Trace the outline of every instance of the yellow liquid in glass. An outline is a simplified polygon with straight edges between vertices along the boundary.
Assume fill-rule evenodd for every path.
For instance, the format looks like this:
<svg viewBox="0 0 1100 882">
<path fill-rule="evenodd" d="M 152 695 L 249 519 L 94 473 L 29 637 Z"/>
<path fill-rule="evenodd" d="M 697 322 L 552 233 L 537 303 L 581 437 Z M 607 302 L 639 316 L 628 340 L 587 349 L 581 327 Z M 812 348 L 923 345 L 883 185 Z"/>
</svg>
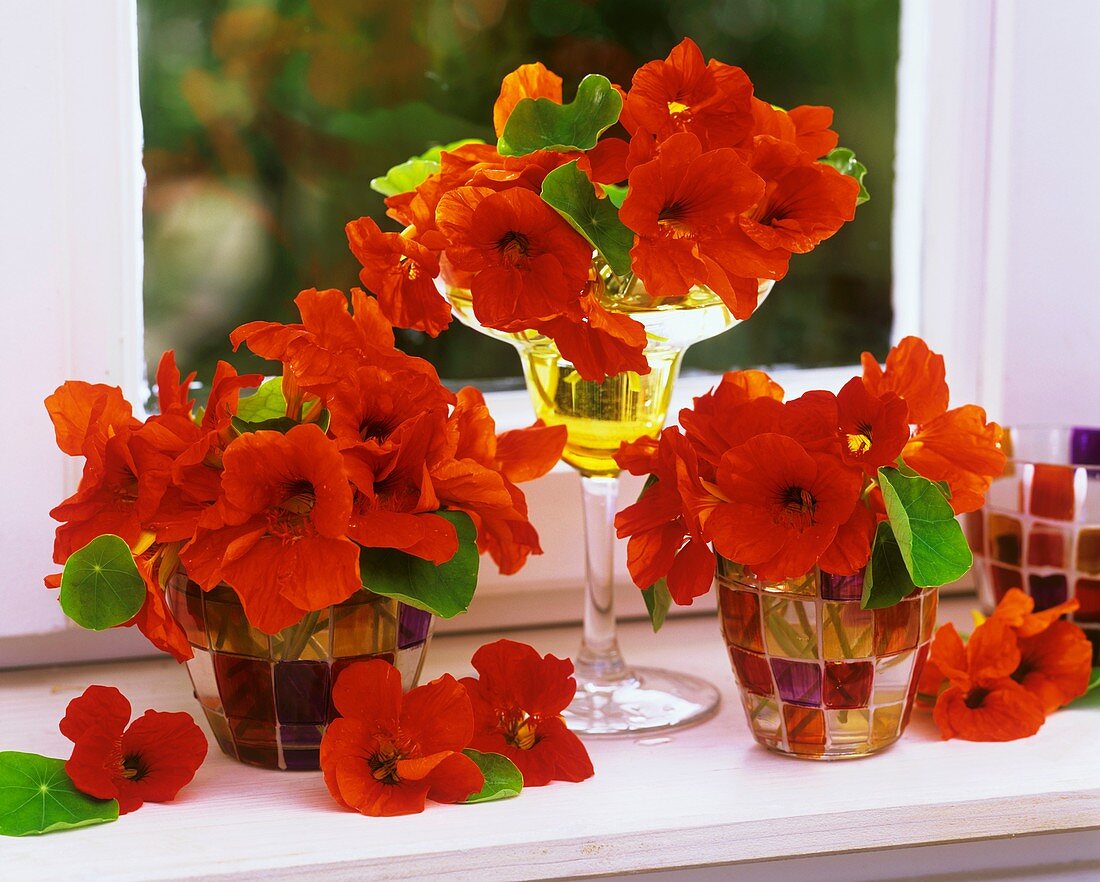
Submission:
<svg viewBox="0 0 1100 882">
<path fill-rule="evenodd" d="M 457 317 L 473 329 L 513 344 L 520 353 L 529 394 L 537 417 L 550 425 L 566 425 L 569 437 L 562 458 L 585 475 L 612 476 L 621 471 L 613 459 L 622 442 L 657 435 L 664 424 L 683 353 L 693 343 L 718 334 L 739 323 L 713 291 L 694 288 L 687 296 L 656 302 L 642 291 L 627 298 L 606 298 L 603 305 L 628 315 L 645 325 L 649 341 L 645 353 L 651 372 L 643 375 L 628 371 L 608 378 L 601 383 L 583 380 L 570 363 L 562 358 L 552 340 L 533 332 L 507 333 L 483 327 L 474 316 L 469 292 L 452 288 L 447 294 Z M 770 290 L 771 282 L 761 284 L 761 300 Z"/>
</svg>

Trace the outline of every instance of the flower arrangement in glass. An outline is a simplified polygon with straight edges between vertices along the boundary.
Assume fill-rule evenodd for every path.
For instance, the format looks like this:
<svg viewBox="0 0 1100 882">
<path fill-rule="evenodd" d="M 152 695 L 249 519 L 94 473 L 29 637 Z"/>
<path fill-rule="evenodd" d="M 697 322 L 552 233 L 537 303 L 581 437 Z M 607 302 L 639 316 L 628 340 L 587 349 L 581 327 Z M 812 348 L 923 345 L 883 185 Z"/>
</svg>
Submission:
<svg viewBox="0 0 1100 882">
<path fill-rule="evenodd" d="M 679 416 L 680 426 L 623 447 L 616 459 L 630 473 L 649 476 L 642 496 L 615 518 L 620 537 L 629 537 L 628 565 L 635 583 L 645 591 L 656 629 L 672 602 L 685 605 L 709 591 L 717 575 L 721 624 L 750 726 L 758 741 L 776 751 L 815 758 L 860 756 L 892 744 L 905 728 L 935 623 L 937 588 L 963 576 L 973 559 L 956 515 L 979 508 L 991 481 L 1004 467 L 1000 428 L 975 404 L 949 409 L 943 360 L 917 338 L 906 338 L 888 354 L 885 372 L 868 352 L 863 355 L 863 376 L 851 379 L 838 394 L 816 390 L 785 403 L 783 390 L 761 371 L 732 372 Z"/>
<path fill-rule="evenodd" d="M 542 475 L 559 460 L 566 430 L 540 425 L 499 435 L 479 392 L 446 390 L 429 364 L 396 350 L 392 330 L 375 301 L 357 288 L 349 299 L 339 290 L 305 290 L 296 299 L 302 322 L 289 325 L 255 321 L 232 332 L 232 343 L 282 363 L 282 375 L 264 382 L 260 375 L 238 376 L 230 364 L 219 363 L 204 409 L 190 398 L 191 375 L 182 381 L 171 351 L 164 355 L 157 374 L 158 413 L 139 421 L 117 387 L 68 381 L 45 401 L 62 451 L 86 459 L 78 491 L 50 513 L 58 521 L 54 556 L 65 572 L 47 579 L 68 616 L 87 628 L 135 625 L 159 648 L 187 662 L 195 690 L 222 749 L 244 762 L 276 768 L 317 768 L 321 736 L 332 715 L 331 688 L 339 671 L 358 660 L 381 657 L 397 666 L 408 689 L 418 678 L 433 616 L 451 617 L 466 610 L 476 587 L 479 552 L 488 552 L 506 574 L 520 569 L 529 554 L 541 552 L 518 482 Z"/>
<path fill-rule="evenodd" d="M 808 252 L 850 220 L 866 193 L 861 182 L 864 170 L 849 150 L 838 149 L 830 108 L 804 106 L 785 111 L 755 97 L 751 81 L 742 69 L 703 57 L 697 45 L 687 38 L 665 59 L 644 64 L 626 91 L 595 74 L 581 80 L 572 103 L 563 104 L 562 80 L 540 63 L 524 65 L 506 77 L 492 112 L 498 143 L 458 142 L 413 158 L 373 182 L 403 233 L 384 232 L 368 217 L 347 226 L 350 247 L 363 266 L 361 277 L 393 324 L 437 335 L 452 318 L 517 347 L 535 411 L 547 424 L 568 427 L 564 460 L 582 473 L 587 575 L 584 639 L 577 660 L 578 696 L 566 713 L 571 729 L 590 734 L 634 732 L 677 725 L 707 716 L 717 705 L 717 692 L 702 680 L 664 671 L 629 669 L 618 651 L 611 589 L 619 443 L 657 434 L 662 425 L 685 348 L 747 319 L 786 271 L 791 254 Z"/>
</svg>

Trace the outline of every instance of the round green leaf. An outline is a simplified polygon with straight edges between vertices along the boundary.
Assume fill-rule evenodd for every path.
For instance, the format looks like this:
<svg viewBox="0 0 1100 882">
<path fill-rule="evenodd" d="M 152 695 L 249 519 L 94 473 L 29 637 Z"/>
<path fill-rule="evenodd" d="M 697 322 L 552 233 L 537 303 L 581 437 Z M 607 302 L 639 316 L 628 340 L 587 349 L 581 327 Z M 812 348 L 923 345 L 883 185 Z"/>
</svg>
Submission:
<svg viewBox="0 0 1100 882">
<path fill-rule="evenodd" d="M 479 139 L 463 139 L 448 144 L 433 146 L 419 156 L 415 156 L 389 169 L 385 176 L 375 178 L 370 181 L 370 188 L 387 197 L 412 191 L 426 179 L 440 170 L 442 152 L 452 151 L 461 146 L 472 143 L 485 143 Z"/>
<path fill-rule="evenodd" d="M 268 379 L 250 395 L 240 398 L 237 409 L 236 418 L 245 423 L 256 423 L 286 417 L 287 404 L 282 390 L 282 376 Z"/>
<path fill-rule="evenodd" d="M 479 554 L 476 542 L 477 530 L 469 516 L 459 511 L 438 511 L 437 515 L 451 522 L 455 527 L 458 538 L 458 549 L 452 558 L 439 566 L 395 549 L 363 548 L 361 554 L 361 573 L 364 587 L 374 593 L 397 598 L 403 602 L 444 618 L 450 618 L 467 610 L 476 588 L 479 568 Z"/>
<path fill-rule="evenodd" d="M 142 608 L 146 595 L 145 585 L 127 543 L 119 536 L 107 534 L 94 539 L 69 557 L 63 569 L 59 600 L 64 613 L 81 627 L 97 631 L 121 625 L 134 617 Z"/>
<path fill-rule="evenodd" d="M 888 521 L 881 521 L 877 527 L 870 559 L 865 570 L 861 603 L 862 609 L 879 609 L 892 606 L 911 593 L 915 587 L 902 556 L 898 542 Z"/>
<path fill-rule="evenodd" d="M 634 242 L 634 233 L 621 222 L 617 208 L 609 198 L 599 199 L 590 180 L 574 161 L 559 167 L 546 175 L 541 191 L 542 199 L 551 206 L 598 250 L 616 275 L 625 276 L 631 269 L 630 251 Z"/>
<path fill-rule="evenodd" d="M 859 193 L 856 202 L 857 206 L 869 200 L 870 197 L 863 180 L 867 172 L 867 168 L 855 158 L 854 152 L 848 148 L 836 147 L 820 161 L 833 167 L 843 174 L 853 177 L 859 185 Z"/>
<path fill-rule="evenodd" d="M 524 155 L 540 150 L 565 152 L 592 149 L 603 132 L 617 121 L 622 108 L 622 100 L 607 78 L 599 75 L 588 75 L 580 82 L 574 101 L 568 104 L 559 104 L 547 98 L 524 98 L 518 102 L 509 117 L 498 142 L 498 152 L 502 155 Z"/>
<path fill-rule="evenodd" d="M 92 798 L 78 791 L 65 771 L 65 761 L 34 754 L 9 751 L 0 753 L 0 834 L 11 836 L 32 835 L 114 821 L 119 817 L 118 800 L 101 800 Z"/>
<path fill-rule="evenodd" d="M 523 788 L 523 777 L 517 766 L 505 756 L 494 753 L 485 753 L 466 748 L 463 753 L 477 764 L 484 776 L 485 783 L 481 791 L 468 797 L 463 803 L 471 804 L 511 798 L 519 795 Z"/>
</svg>

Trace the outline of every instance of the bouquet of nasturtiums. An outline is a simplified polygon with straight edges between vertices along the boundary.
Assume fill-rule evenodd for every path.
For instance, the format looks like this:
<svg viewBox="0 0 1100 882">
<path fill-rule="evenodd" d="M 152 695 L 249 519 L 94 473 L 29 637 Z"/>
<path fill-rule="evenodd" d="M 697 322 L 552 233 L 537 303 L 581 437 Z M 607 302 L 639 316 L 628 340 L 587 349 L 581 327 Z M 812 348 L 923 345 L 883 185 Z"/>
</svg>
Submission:
<svg viewBox="0 0 1100 882">
<path fill-rule="evenodd" d="M 339 290 L 305 290 L 297 297 L 300 324 L 253 322 L 233 331 L 232 342 L 283 364 L 281 377 L 239 376 L 229 364 L 219 362 L 204 408 L 190 398 L 192 374 L 181 381 L 172 352 L 165 353 L 157 373 L 158 412 L 140 421 L 117 388 L 70 380 L 45 401 L 62 451 L 86 459 L 78 490 L 50 513 L 58 521 L 54 556 L 65 572 L 47 579 L 68 615 L 91 629 L 134 624 L 158 647 L 183 660 L 193 656 L 186 628 L 165 605 L 164 586 L 180 571 L 206 591 L 228 587 L 237 597 L 250 627 L 272 635 L 325 608 L 344 602 L 363 589 L 447 618 L 466 609 L 476 584 L 478 552 L 488 552 L 506 574 L 520 569 L 529 554 L 541 552 L 518 482 L 537 477 L 558 461 L 566 430 L 540 426 L 499 434 L 479 392 L 469 387 L 452 394 L 429 364 L 395 349 L 392 328 L 373 299 L 356 289 L 349 298 Z"/>
</svg>

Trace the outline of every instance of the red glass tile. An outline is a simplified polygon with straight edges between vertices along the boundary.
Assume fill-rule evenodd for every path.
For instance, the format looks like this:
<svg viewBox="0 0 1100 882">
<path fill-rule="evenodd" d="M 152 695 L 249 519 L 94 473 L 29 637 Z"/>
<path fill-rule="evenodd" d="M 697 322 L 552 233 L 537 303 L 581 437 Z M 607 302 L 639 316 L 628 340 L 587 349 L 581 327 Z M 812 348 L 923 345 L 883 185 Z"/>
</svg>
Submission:
<svg viewBox="0 0 1100 882">
<path fill-rule="evenodd" d="M 1001 600 L 1010 588 L 1018 588 L 1023 589 L 1023 579 L 1019 570 L 994 565 L 990 565 L 996 603 Z"/>
<path fill-rule="evenodd" d="M 721 619 L 724 636 L 729 644 L 754 652 L 764 652 L 764 646 L 760 623 L 759 596 L 753 592 L 719 588 L 719 599 Z"/>
<path fill-rule="evenodd" d="M 734 671 L 742 688 L 749 692 L 764 695 L 772 695 L 774 691 L 771 670 L 765 657 L 744 651 L 736 647 L 729 647 L 729 652 Z"/>
<path fill-rule="evenodd" d="M 214 664 L 219 690 L 226 716 L 235 719 L 248 719 L 275 724 L 275 712 L 271 666 L 270 662 L 222 653 L 214 653 Z"/>
<path fill-rule="evenodd" d="M 170 610 L 184 631 L 190 644 L 204 648 L 210 647 L 203 611 L 203 601 L 201 588 L 183 577 L 177 576 L 170 580 L 165 593 Z"/>
<path fill-rule="evenodd" d="M 932 590 L 922 597 L 921 623 L 919 639 L 921 643 L 931 640 L 933 636 L 936 623 L 938 604 L 938 591 Z"/>
<path fill-rule="evenodd" d="M 1100 622 L 1100 580 L 1088 579 L 1078 579 L 1075 588 L 1075 595 L 1080 605 L 1079 609 L 1073 615 L 1074 620 L 1080 622 Z"/>
<path fill-rule="evenodd" d="M 978 554 L 984 554 L 984 521 L 985 515 L 983 511 L 979 510 L 962 515 L 963 528 L 969 545 L 972 551 Z"/>
<path fill-rule="evenodd" d="M 1074 478 L 1076 470 L 1072 467 L 1046 464 L 1035 464 L 1032 483 L 1030 512 L 1034 515 L 1059 520 L 1073 520 L 1075 506 L 1074 491 Z"/>
<path fill-rule="evenodd" d="M 847 709 L 866 707 L 869 703 L 875 668 L 871 662 L 857 661 L 855 662 L 827 662 L 825 668 L 824 691 L 824 704 L 826 708 Z"/>
<path fill-rule="evenodd" d="M 1030 566 L 1041 567 L 1064 568 L 1066 564 L 1066 554 L 1067 538 L 1064 531 L 1036 524 L 1030 531 L 1027 540 L 1027 559 Z"/>
<path fill-rule="evenodd" d="M 821 709 L 810 708 L 784 704 L 783 711 L 789 749 L 794 753 L 817 756 L 823 753 L 826 739 L 824 713 Z"/>
<path fill-rule="evenodd" d="M 918 598 L 904 600 L 893 606 L 875 610 L 875 622 L 874 649 L 875 655 L 891 655 L 916 647 L 920 633 L 920 602 Z"/>
<path fill-rule="evenodd" d="M 1100 574 L 1100 530 L 1094 529 L 1082 529 L 1077 536 L 1077 562 L 1076 566 L 1079 571 L 1094 574 Z"/>
</svg>

